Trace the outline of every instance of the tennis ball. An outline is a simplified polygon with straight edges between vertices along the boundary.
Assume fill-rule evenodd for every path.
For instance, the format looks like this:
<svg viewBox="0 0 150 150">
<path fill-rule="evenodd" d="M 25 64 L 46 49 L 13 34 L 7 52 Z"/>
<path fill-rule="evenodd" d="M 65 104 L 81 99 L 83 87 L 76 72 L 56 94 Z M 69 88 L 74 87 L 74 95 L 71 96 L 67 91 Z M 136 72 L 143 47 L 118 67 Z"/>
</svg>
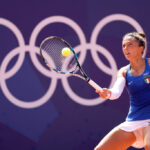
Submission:
<svg viewBox="0 0 150 150">
<path fill-rule="evenodd" d="M 61 50 L 63 51 L 61 51 L 63 56 L 69 56 L 71 51 L 68 47 L 66 47 Z"/>
</svg>

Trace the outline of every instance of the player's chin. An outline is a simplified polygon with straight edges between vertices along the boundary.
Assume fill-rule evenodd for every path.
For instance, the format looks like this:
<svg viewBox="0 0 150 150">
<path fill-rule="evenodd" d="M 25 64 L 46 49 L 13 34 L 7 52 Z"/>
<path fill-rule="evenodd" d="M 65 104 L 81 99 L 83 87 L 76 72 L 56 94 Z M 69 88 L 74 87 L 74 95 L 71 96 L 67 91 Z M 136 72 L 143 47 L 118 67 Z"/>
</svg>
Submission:
<svg viewBox="0 0 150 150">
<path fill-rule="evenodd" d="M 130 61 L 131 59 L 131 57 L 129 56 L 125 56 L 126 60 Z"/>
</svg>

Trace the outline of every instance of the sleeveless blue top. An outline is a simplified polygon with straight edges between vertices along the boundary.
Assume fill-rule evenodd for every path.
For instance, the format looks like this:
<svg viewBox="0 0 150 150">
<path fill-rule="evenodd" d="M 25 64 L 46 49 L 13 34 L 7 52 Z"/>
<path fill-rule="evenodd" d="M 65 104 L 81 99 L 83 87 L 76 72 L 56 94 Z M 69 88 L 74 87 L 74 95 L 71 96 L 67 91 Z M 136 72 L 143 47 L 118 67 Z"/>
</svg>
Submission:
<svg viewBox="0 0 150 150">
<path fill-rule="evenodd" d="M 150 79 L 150 67 L 146 58 L 145 61 L 145 70 L 142 75 L 136 76 L 131 75 L 130 70 L 130 64 L 126 74 L 126 82 L 127 90 L 129 95 L 130 101 L 130 106 L 129 111 L 127 116 L 126 121 L 132 121 L 141 120 L 150 119 L 150 83 L 145 83 L 147 82 L 143 79 L 145 78 Z"/>
</svg>

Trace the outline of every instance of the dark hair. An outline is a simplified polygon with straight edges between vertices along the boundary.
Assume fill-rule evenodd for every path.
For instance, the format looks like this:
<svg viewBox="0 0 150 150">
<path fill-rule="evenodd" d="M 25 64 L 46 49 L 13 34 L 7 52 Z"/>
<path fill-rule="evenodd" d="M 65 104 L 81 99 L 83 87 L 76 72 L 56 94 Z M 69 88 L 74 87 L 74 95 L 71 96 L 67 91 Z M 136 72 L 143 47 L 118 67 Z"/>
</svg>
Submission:
<svg viewBox="0 0 150 150">
<path fill-rule="evenodd" d="M 123 36 L 123 40 L 124 39 L 128 37 L 129 37 L 133 38 L 139 42 L 139 46 L 143 46 L 145 49 L 146 43 L 145 38 L 146 40 L 146 35 L 144 33 L 132 32 L 130 33 L 128 33 Z"/>
</svg>

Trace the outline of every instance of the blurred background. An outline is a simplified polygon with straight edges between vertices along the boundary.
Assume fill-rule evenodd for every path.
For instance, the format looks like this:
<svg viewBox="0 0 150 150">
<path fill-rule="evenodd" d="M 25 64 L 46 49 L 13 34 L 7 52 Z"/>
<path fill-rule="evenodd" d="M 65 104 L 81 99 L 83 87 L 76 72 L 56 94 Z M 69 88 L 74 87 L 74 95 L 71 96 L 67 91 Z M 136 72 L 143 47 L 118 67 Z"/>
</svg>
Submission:
<svg viewBox="0 0 150 150">
<path fill-rule="evenodd" d="M 45 67 L 39 56 L 39 46 L 42 40 L 47 37 L 53 35 L 61 37 L 68 41 L 80 55 L 79 59 L 85 72 L 95 81 L 103 87 L 111 87 L 115 80 L 117 71 L 121 67 L 128 64 L 123 55 L 121 47 L 122 37 L 125 33 L 130 32 L 137 31 L 146 33 L 148 42 L 150 37 L 149 16 L 150 11 L 149 7 L 150 3 L 148 0 L 143 1 L 139 0 L 128 0 L 124 1 L 116 0 L 60 0 L 15 0 L 11 1 L 7 0 L 1 0 L 0 3 L 0 149 L 5 150 L 93 150 L 100 140 L 113 128 L 124 121 L 127 115 L 129 107 L 129 100 L 126 88 L 119 100 L 113 101 L 103 101 L 95 92 L 95 90 L 82 80 L 73 77 L 63 78 L 63 79 L 53 75 L 47 75 Z M 148 50 L 144 52 L 147 57 L 150 57 Z M 128 150 L 135 150 L 131 146 Z M 147 46 L 149 49 L 149 41 Z"/>
</svg>

